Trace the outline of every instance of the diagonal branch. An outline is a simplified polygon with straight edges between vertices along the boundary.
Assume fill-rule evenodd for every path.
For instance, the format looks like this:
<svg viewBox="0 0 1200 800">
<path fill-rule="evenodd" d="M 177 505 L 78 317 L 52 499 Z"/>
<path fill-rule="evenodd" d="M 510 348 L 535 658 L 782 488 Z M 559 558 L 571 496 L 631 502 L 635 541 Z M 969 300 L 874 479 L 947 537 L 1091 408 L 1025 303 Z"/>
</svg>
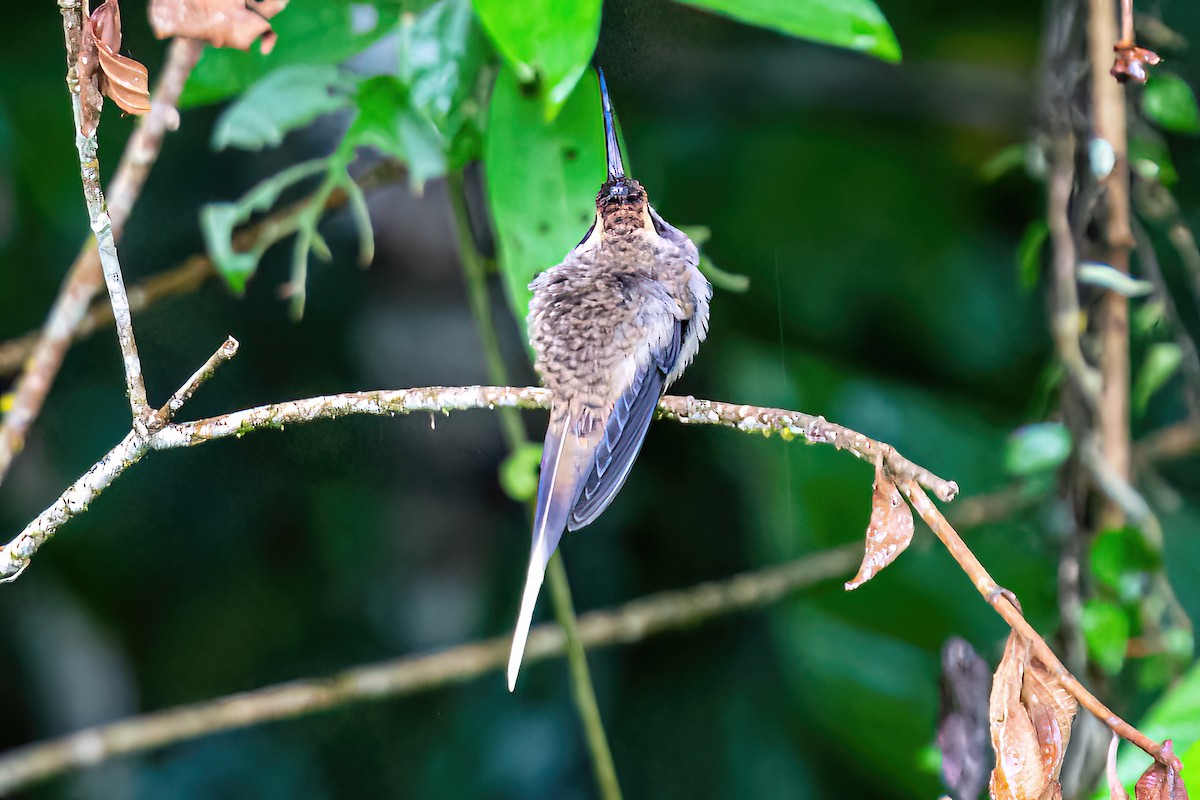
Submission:
<svg viewBox="0 0 1200 800">
<path fill-rule="evenodd" d="M 1168 767 L 1181 768 L 1174 756 L 1164 752 L 1163 746 L 1151 739 L 1114 713 L 1071 674 L 1048 645 L 1026 620 L 1007 592 L 997 584 L 954 529 L 917 483 L 911 479 L 899 481 L 899 486 L 916 511 L 945 546 L 951 555 L 972 581 L 976 588 L 1014 631 L 1030 642 L 1035 657 L 1042 662 L 1061 687 L 1116 734 L 1129 741 Z"/>
<path fill-rule="evenodd" d="M 66 772 L 95 765 L 113 757 L 135 754 L 221 732 L 280 720 L 296 718 L 353 703 L 406 696 L 471 680 L 503 668 L 508 656 L 508 635 L 456 646 L 445 651 L 352 668 L 327 677 L 296 680 L 88 728 L 69 735 L 12 750 L 0 756 L 0 797 Z M 717 617 L 767 607 L 798 591 L 844 576 L 853 569 L 862 552 L 859 545 L 853 544 L 803 557 L 791 562 L 676 591 L 666 591 L 635 600 L 611 610 L 585 613 L 578 618 L 578 639 L 588 648 L 632 644 L 661 634 L 693 627 Z M 547 623 L 531 629 L 524 658 L 526 665 L 563 655 L 567 639 L 559 625 Z"/>
</svg>

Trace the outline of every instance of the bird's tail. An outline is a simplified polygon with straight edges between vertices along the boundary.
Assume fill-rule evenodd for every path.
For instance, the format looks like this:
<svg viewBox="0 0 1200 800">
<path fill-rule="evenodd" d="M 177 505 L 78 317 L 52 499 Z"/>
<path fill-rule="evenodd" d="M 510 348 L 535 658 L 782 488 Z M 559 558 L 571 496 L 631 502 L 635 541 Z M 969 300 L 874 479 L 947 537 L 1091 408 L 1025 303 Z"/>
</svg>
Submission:
<svg viewBox="0 0 1200 800">
<path fill-rule="evenodd" d="M 544 445 L 533 526 L 532 546 L 525 587 L 513 639 L 507 673 L 509 690 L 514 690 L 536 602 L 544 579 L 545 569 L 563 534 L 569 514 L 577 501 L 595 455 L 598 436 L 580 437 L 570 430 L 566 419 L 554 420 L 553 414 Z"/>
</svg>

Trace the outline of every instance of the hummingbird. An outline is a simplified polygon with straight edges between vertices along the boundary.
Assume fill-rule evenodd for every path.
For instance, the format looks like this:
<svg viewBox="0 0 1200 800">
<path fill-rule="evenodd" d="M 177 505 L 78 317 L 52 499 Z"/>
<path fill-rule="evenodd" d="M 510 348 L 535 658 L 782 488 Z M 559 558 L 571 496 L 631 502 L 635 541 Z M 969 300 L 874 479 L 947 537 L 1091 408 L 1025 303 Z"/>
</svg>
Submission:
<svg viewBox="0 0 1200 800">
<path fill-rule="evenodd" d="M 559 264 L 540 273 L 530 285 L 533 295 L 527 320 L 536 369 L 551 395 L 549 421 L 542 457 L 533 526 L 530 561 L 507 670 L 509 690 L 514 690 L 544 572 L 565 530 L 575 531 L 591 523 L 607 508 L 624 483 L 640 449 L 660 397 L 691 362 L 707 333 L 712 286 L 698 269 L 699 255 L 695 244 L 650 206 L 643 185 L 626 175 L 607 86 L 602 70 L 597 69 L 607 156 L 607 177 L 597 195 L 594 223 L 577 246 Z"/>
</svg>

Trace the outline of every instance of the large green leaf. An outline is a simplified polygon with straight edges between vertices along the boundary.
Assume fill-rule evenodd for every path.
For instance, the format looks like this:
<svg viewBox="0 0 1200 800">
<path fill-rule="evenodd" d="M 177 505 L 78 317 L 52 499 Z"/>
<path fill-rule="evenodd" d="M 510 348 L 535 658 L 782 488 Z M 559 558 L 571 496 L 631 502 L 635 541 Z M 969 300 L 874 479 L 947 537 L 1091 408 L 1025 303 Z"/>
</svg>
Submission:
<svg viewBox="0 0 1200 800">
<path fill-rule="evenodd" d="M 193 106 L 220 101 L 242 91 L 273 70 L 291 64 L 336 64 L 359 52 L 382 36 L 394 30 L 400 7 L 394 3 L 380 3 L 372 24 L 356 31 L 352 17 L 352 5 L 358 5 L 369 13 L 370 4 L 353 4 L 347 0 L 292 0 L 284 11 L 272 19 L 272 26 L 279 37 L 270 54 L 264 55 L 255 48 L 248 52 L 225 48 L 207 48 L 188 81 L 180 102 L 182 106 Z"/>
<path fill-rule="evenodd" d="M 545 121 L 539 100 L 524 93 L 514 70 L 504 67 L 498 77 L 491 100 L 486 147 L 486 184 L 498 240 L 500 265 L 507 293 L 517 318 L 524 320 L 530 299 L 528 284 L 537 273 L 560 262 L 585 234 L 595 215 L 594 195 L 605 178 L 605 159 L 598 87 L 594 80 L 581 80 L 554 121 Z"/>
<path fill-rule="evenodd" d="M 507 65 L 513 70 L 521 83 L 536 84 L 545 103 L 546 116 L 552 118 L 571 95 L 587 67 L 596 48 L 601 20 L 601 0 L 525 0 L 521 3 L 510 0 L 472 0 L 476 12 L 484 28 Z"/>
<path fill-rule="evenodd" d="M 223 112 L 214 126 L 213 147 L 218 150 L 230 146 L 253 150 L 280 145 L 285 134 L 307 124 L 321 115 L 350 107 L 355 82 L 334 65 L 311 65 L 297 64 L 275 70 L 253 85 Z"/>
<path fill-rule="evenodd" d="M 714 11 L 747 23 L 775 30 L 793 36 L 868 53 L 888 61 L 899 61 L 901 54 L 894 32 L 873 0 L 677 0 L 686 4 Z"/>
</svg>

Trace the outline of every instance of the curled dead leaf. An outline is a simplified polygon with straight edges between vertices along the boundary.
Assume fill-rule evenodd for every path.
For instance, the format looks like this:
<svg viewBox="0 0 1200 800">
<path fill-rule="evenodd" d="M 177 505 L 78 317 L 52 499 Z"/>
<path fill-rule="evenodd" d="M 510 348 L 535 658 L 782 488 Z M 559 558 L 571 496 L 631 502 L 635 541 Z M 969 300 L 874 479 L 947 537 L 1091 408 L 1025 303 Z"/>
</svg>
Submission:
<svg viewBox="0 0 1200 800">
<path fill-rule="evenodd" d="M 84 21 L 81 46 L 76 68 L 81 100 L 81 129 L 88 137 L 95 133 L 105 94 L 112 99 L 121 109 L 130 114 L 141 115 L 150 111 L 148 72 L 142 64 L 118 53 L 121 42 L 121 24 L 119 0 L 106 0 L 89 14 Z"/>
<path fill-rule="evenodd" d="M 1014 633 L 1009 637 L 1004 654 L 994 676 L 990 704 L 990 730 L 996 761 L 989 787 L 991 797 L 997 800 L 1056 800 L 1062 796 L 1058 778 L 1071 733 L 1071 724 L 1077 709 L 1076 702 L 1058 683 L 1039 660 L 1031 658 L 1029 642 Z"/>
<path fill-rule="evenodd" d="M 1115 60 L 1110 74 L 1120 82 L 1125 83 L 1130 81 L 1143 84 L 1147 81 L 1148 76 L 1146 66 L 1155 66 L 1161 63 L 1161 57 L 1153 51 L 1135 45 L 1131 42 L 1119 42 L 1114 46 Z"/>
<path fill-rule="evenodd" d="M 1135 800 L 1190 800 L 1179 769 L 1180 765 L 1174 754 L 1171 739 L 1163 743 L 1163 755 L 1168 762 L 1172 762 L 1173 766 L 1169 767 L 1155 761 L 1143 774 L 1135 786 Z"/>
<path fill-rule="evenodd" d="M 288 0 L 151 0 L 149 11 L 151 24 L 156 36 L 161 39 L 174 36 L 204 40 L 215 46 L 249 50 L 255 41 L 261 41 L 261 51 L 264 55 L 272 50 L 277 37 L 268 21 L 286 7 Z"/>
<path fill-rule="evenodd" d="M 864 559 L 855 578 L 844 585 L 847 591 L 853 590 L 869 580 L 898 557 L 910 545 L 914 531 L 914 521 L 912 511 L 894 482 L 886 474 L 881 463 L 877 461 L 872 501 L 872 512 L 866 535 Z"/>
</svg>

